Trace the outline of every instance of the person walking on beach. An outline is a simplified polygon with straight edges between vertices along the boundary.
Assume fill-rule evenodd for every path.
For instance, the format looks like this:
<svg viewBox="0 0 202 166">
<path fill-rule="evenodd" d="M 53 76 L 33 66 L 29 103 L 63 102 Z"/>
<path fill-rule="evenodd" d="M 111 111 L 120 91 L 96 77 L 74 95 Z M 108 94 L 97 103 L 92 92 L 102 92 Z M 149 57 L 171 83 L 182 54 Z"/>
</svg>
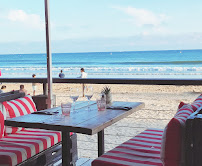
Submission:
<svg viewBox="0 0 202 166">
<path fill-rule="evenodd" d="M 24 89 L 24 85 L 20 85 L 20 88 L 19 93 L 25 93 L 25 95 L 27 95 L 27 91 L 28 90 Z"/>
<path fill-rule="evenodd" d="M 4 91 L 6 88 L 5 84 L 4 86 L 3 84 L 0 90 L 0 93 L 4 93 Z"/>
<path fill-rule="evenodd" d="M 87 78 L 87 74 L 84 69 L 85 68 L 81 68 L 81 70 L 80 68 L 81 74 L 79 78 Z"/>
<path fill-rule="evenodd" d="M 63 70 L 61 70 L 61 73 L 60 71 L 59 76 L 60 78 L 64 78 L 65 77 L 65 73 L 64 75 Z"/>
<path fill-rule="evenodd" d="M 33 96 L 35 96 L 37 87 L 37 83 L 32 83 L 33 92 Z M 34 74 L 31 76 L 34 78 L 36 78 L 36 75 Z"/>
<path fill-rule="evenodd" d="M 81 68 L 80 70 L 81 74 L 79 78 L 87 78 L 87 74 L 84 69 L 85 68 Z M 85 86 L 85 84 L 83 84 L 82 86 L 83 94 L 83 98 L 85 96 L 84 92 Z"/>
</svg>

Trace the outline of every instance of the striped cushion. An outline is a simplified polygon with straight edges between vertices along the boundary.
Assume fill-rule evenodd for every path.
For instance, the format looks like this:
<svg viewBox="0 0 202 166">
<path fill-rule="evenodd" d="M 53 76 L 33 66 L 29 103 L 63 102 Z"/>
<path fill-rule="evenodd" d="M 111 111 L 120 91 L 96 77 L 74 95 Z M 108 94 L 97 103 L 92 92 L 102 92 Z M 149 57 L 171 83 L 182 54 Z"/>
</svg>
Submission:
<svg viewBox="0 0 202 166">
<path fill-rule="evenodd" d="M 166 127 L 165 127 L 162 140 L 161 157 L 162 160 L 165 166 L 170 166 L 170 165 L 174 166 L 178 166 L 181 164 L 179 163 L 184 163 L 184 155 L 183 157 L 184 148 L 183 150 L 184 144 L 184 135 L 185 123 L 188 117 L 194 112 L 191 105 L 182 103 L 180 103 L 180 107 L 175 115 L 170 121 Z"/>
<path fill-rule="evenodd" d="M 0 139 L 0 165 L 13 166 L 18 164 L 27 159 L 44 150 L 61 141 L 61 136 L 60 132 L 36 129 L 25 129 L 25 130 L 14 133 L 16 134 L 11 134 Z"/>
<path fill-rule="evenodd" d="M 8 119 L 24 115 L 29 114 L 36 111 L 36 107 L 34 102 L 33 101 L 31 96 L 29 95 L 26 96 L 22 98 L 17 99 L 3 102 L 3 106 L 5 107 L 6 113 L 6 119 Z M 5 135 L 12 133 L 14 133 L 18 131 L 22 130 L 22 128 L 18 127 L 19 128 L 15 127 L 6 126 Z"/>
<path fill-rule="evenodd" d="M 4 135 L 4 117 L 0 109 L 0 137 L 1 139 Z"/>
<path fill-rule="evenodd" d="M 163 130 L 157 129 L 148 129 L 134 137 L 126 142 L 113 149 L 96 159 L 92 162 L 92 166 L 155 166 L 163 166 L 162 162 L 160 159 L 160 153 Z"/>
<path fill-rule="evenodd" d="M 202 106 L 202 93 L 201 95 L 197 97 L 195 101 L 192 103 L 192 107 L 194 111 L 195 111 Z"/>
<path fill-rule="evenodd" d="M 0 110 L 2 113 L 4 117 L 4 121 L 6 118 L 6 110 L 3 104 L 1 102 L 0 105 Z"/>
</svg>

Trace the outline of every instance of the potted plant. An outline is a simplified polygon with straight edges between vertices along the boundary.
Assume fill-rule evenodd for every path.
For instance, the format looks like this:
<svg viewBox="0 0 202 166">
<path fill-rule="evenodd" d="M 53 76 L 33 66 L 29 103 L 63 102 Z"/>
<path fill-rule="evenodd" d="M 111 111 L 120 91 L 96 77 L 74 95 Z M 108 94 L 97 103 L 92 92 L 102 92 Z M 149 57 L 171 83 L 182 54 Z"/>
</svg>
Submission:
<svg viewBox="0 0 202 166">
<path fill-rule="evenodd" d="M 110 87 L 107 86 L 103 88 L 102 93 L 105 94 L 106 98 L 106 104 L 107 106 L 111 106 L 112 104 L 112 96 Z"/>
</svg>

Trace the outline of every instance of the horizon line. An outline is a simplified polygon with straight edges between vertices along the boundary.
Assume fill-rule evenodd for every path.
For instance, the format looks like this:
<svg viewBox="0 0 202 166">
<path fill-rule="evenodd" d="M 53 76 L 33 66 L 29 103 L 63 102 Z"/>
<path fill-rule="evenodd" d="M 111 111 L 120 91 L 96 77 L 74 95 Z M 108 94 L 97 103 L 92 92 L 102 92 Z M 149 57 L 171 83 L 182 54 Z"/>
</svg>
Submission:
<svg viewBox="0 0 202 166">
<path fill-rule="evenodd" d="M 112 53 L 127 52 L 146 52 L 161 51 L 187 51 L 198 50 L 202 50 L 202 48 L 200 49 L 167 49 L 163 50 L 165 49 L 159 50 L 146 50 L 130 51 L 103 51 L 93 52 L 95 51 L 89 52 L 52 52 L 52 54 L 64 54 L 62 53 L 70 54 L 85 53 L 83 54 L 88 53 Z M 47 54 L 45 53 L 8 53 L 4 54 L 0 53 L 0 55 L 14 55 L 19 54 L 24 55 L 39 54 Z"/>
</svg>

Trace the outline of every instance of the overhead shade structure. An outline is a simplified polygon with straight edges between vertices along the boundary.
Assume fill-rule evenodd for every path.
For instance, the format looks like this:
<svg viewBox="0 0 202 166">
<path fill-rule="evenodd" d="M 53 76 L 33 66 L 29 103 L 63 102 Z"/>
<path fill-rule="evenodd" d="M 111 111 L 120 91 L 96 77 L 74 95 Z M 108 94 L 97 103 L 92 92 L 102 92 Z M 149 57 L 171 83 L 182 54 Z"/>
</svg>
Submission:
<svg viewBox="0 0 202 166">
<path fill-rule="evenodd" d="M 44 0 L 45 2 L 45 20 L 46 36 L 46 45 L 47 61 L 47 75 L 48 91 L 48 98 L 46 102 L 47 102 L 48 108 L 51 108 L 52 106 L 52 59 L 51 48 L 50 31 L 50 27 L 49 10 L 49 0 Z"/>
</svg>

